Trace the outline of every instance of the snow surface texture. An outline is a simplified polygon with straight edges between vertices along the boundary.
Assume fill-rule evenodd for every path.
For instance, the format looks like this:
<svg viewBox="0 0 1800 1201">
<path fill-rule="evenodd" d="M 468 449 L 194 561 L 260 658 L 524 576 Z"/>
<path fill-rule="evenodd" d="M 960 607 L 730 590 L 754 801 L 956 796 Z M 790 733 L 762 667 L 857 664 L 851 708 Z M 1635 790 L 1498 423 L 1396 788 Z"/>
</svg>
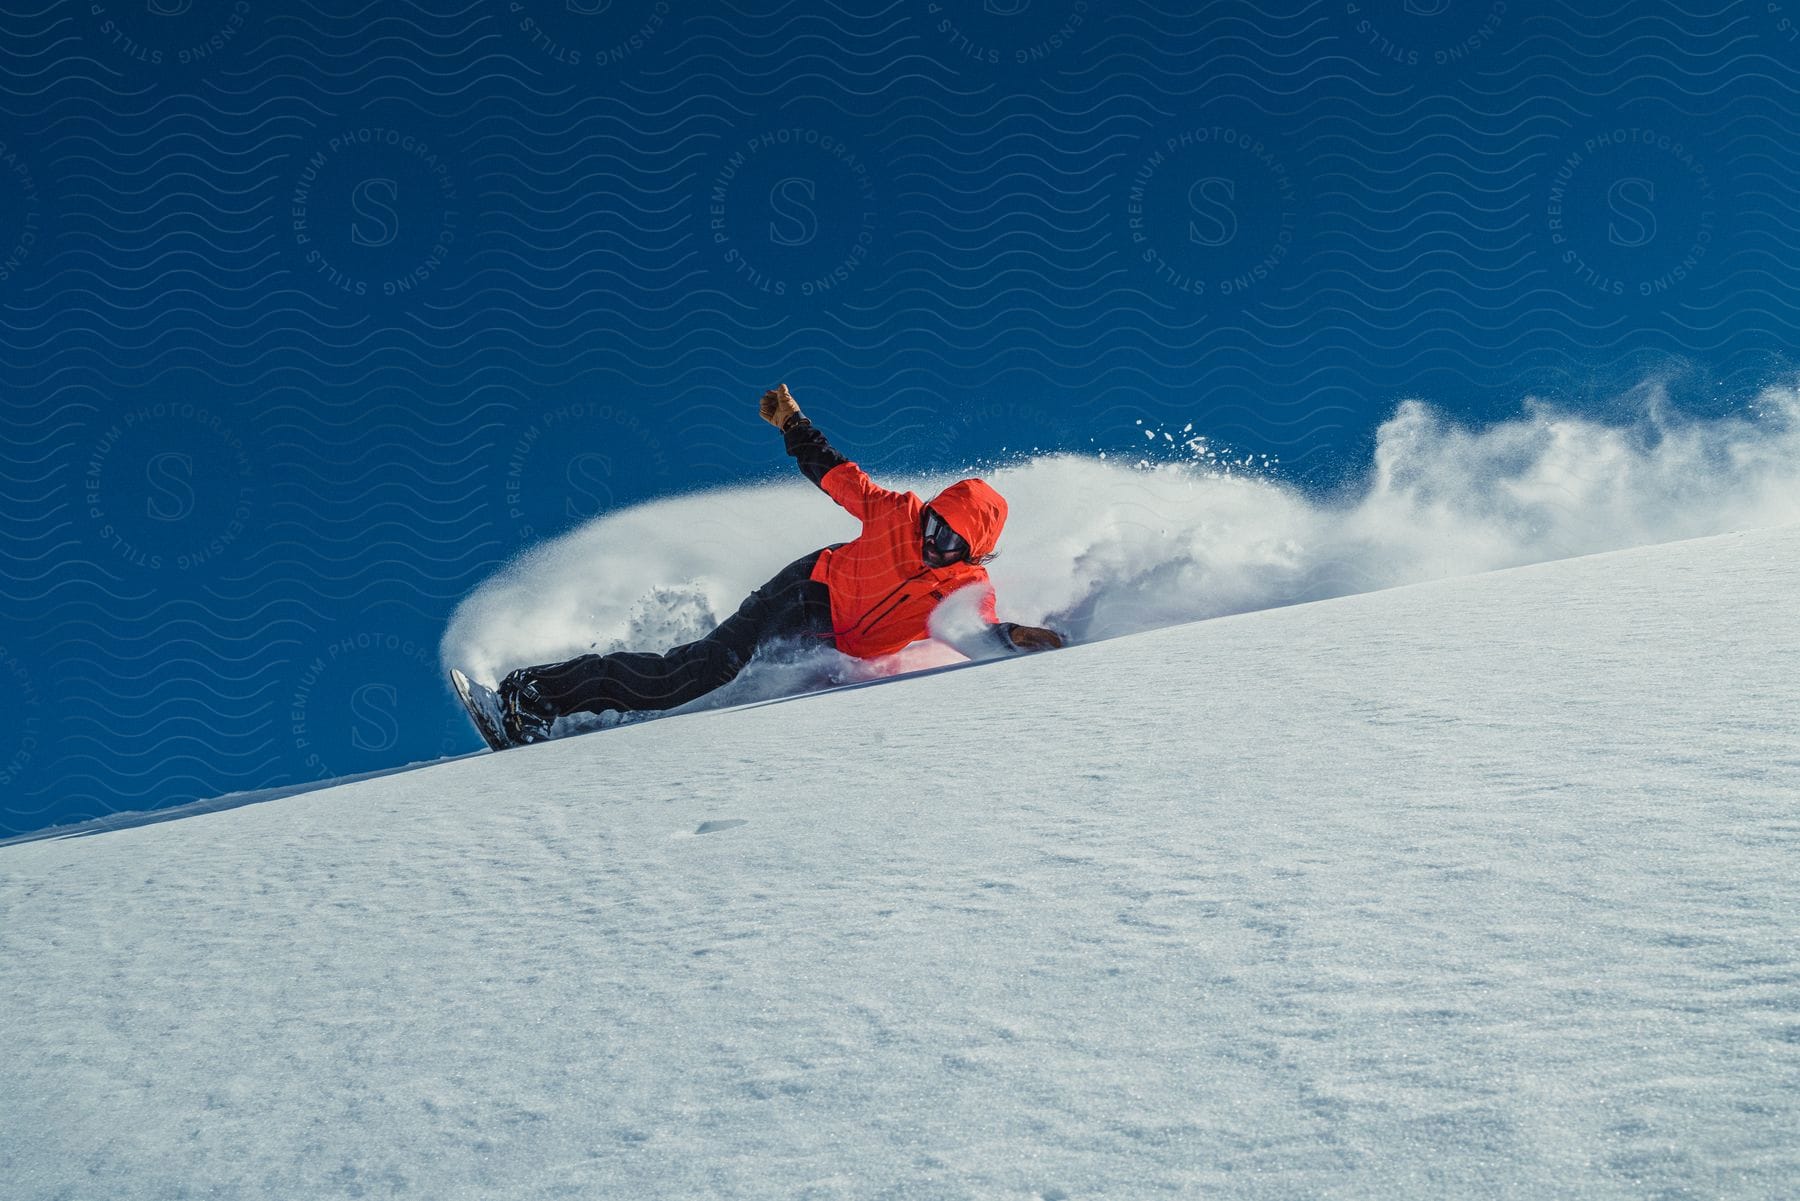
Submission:
<svg viewBox="0 0 1800 1201">
<path fill-rule="evenodd" d="M 0 1178 L 6 1198 L 910 1197 L 1789 1198 L 1800 1192 L 1800 526 L 1622 552 L 1204 622 L 1066 650 L 726 711 L 694 714 L 135 829 L 0 848 Z"/>
<path fill-rule="evenodd" d="M 1519 419 L 1477 429 L 1461 429 L 1420 402 L 1407 402 L 1380 428 L 1370 475 L 1356 494 L 1327 500 L 1308 497 L 1263 472 L 1232 465 L 1191 432 L 1146 431 L 1146 459 L 1056 455 L 928 479 L 877 474 L 878 482 L 929 497 L 960 474 L 981 473 L 1009 499 L 1011 514 L 992 573 L 1003 619 L 1052 626 L 1084 642 L 1215 616 L 1590 553 L 1800 521 L 1800 396 L 1792 389 L 1767 391 L 1742 415 L 1703 421 L 1674 418 L 1658 389 L 1649 385 L 1619 403 L 1627 417 L 1611 424 L 1532 402 Z M 813 548 L 855 537 L 857 524 L 790 468 L 780 482 L 662 499 L 604 516 L 529 551 L 464 601 L 447 627 L 440 657 L 490 685 L 514 667 L 559 660 L 593 650 L 662 650 L 703 635 L 780 568 Z M 818 650 L 808 659 L 785 648 L 754 663 L 733 685 L 687 708 L 709 708 L 779 695 L 801 688 L 957 662 L 961 656 L 940 642 L 923 642 L 873 665 Z"/>
</svg>

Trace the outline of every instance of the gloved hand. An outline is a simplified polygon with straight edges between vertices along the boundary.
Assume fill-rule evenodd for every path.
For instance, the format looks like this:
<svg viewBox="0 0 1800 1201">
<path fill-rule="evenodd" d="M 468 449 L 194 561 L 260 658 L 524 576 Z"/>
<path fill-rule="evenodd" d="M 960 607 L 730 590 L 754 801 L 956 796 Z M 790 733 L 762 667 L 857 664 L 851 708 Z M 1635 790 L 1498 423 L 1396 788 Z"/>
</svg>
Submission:
<svg viewBox="0 0 1800 1201">
<path fill-rule="evenodd" d="M 789 417 L 800 414 L 800 409 L 784 383 L 764 393 L 760 403 L 760 412 L 763 419 L 780 430 Z"/>
<path fill-rule="evenodd" d="M 1013 628 L 1008 635 L 1013 645 L 1018 649 L 1024 651 L 1036 651 L 1061 648 L 1064 644 L 1064 638 L 1054 630 L 1020 625 Z"/>
</svg>

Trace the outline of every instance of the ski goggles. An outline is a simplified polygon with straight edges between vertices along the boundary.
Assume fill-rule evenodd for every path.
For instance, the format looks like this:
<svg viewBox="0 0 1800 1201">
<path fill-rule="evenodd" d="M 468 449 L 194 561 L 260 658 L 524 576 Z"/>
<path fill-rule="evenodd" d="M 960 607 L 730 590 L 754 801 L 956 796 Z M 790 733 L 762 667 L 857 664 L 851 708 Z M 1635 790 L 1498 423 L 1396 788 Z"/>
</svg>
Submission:
<svg viewBox="0 0 1800 1201">
<path fill-rule="evenodd" d="M 932 510 L 928 508 L 924 512 L 923 537 L 923 556 L 926 563 L 934 567 L 942 567 L 968 558 L 971 549 L 969 543 L 952 529 Z"/>
</svg>

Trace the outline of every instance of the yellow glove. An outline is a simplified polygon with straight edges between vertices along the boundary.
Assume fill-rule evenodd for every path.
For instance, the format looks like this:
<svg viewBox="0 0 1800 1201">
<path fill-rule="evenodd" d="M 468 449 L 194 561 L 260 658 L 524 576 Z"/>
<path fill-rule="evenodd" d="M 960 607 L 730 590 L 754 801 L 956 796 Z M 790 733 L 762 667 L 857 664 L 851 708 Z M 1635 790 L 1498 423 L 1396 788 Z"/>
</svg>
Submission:
<svg viewBox="0 0 1800 1201">
<path fill-rule="evenodd" d="M 1013 645 L 1020 650 L 1029 651 L 1037 651 L 1061 648 L 1064 644 L 1064 638 L 1052 629 L 1024 626 L 1016 626 L 1008 635 Z"/>
<path fill-rule="evenodd" d="M 799 407 L 784 383 L 764 393 L 760 403 L 760 412 L 763 419 L 780 430 L 789 418 L 800 413 Z"/>
</svg>

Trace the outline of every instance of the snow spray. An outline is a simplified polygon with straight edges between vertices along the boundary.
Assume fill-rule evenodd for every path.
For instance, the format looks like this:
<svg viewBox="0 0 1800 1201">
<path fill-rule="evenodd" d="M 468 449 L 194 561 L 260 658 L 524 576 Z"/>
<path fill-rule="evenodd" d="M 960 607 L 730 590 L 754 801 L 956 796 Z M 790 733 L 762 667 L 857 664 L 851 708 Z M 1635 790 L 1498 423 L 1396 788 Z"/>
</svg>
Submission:
<svg viewBox="0 0 1800 1201">
<path fill-rule="evenodd" d="M 1462 427 L 1421 401 L 1406 401 L 1379 427 L 1372 464 L 1356 486 L 1328 499 L 1313 496 L 1266 473 L 1235 471 L 1214 460 L 1153 463 L 1128 456 L 1050 453 L 981 472 L 1009 501 L 1011 516 L 991 568 L 1001 619 L 1057 628 L 1079 643 L 1195 620 L 1590 553 L 1800 521 L 1800 392 L 1778 389 L 1764 392 L 1743 415 L 1701 420 L 1674 416 L 1654 389 L 1635 420 L 1615 424 L 1529 401 L 1518 418 L 1475 428 Z M 526 551 L 460 603 L 442 639 L 441 658 L 491 682 L 515 666 L 619 649 L 663 649 L 705 634 L 754 588 L 807 551 L 857 536 L 857 523 L 808 482 L 798 479 L 658 499 L 604 515 Z M 837 664 L 838 678 L 878 675 L 960 661 L 953 636 L 919 643 L 878 663 Z M 881 476 L 879 483 L 929 496 L 958 476 Z M 776 682 L 755 664 L 720 703 L 750 700 Z M 792 663 L 782 664 L 781 683 L 792 683 Z"/>
</svg>

